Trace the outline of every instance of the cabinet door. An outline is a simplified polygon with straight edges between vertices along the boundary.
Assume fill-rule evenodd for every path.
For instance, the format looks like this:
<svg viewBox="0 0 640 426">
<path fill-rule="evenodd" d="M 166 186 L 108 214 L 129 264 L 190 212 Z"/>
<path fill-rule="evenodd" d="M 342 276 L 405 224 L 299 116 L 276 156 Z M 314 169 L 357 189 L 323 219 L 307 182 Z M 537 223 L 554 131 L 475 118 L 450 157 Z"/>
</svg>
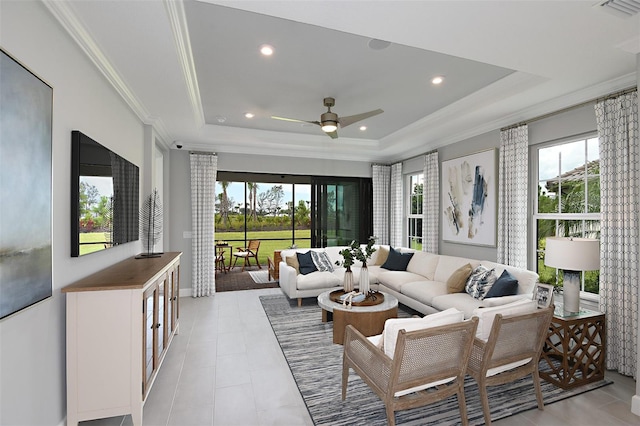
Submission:
<svg viewBox="0 0 640 426">
<path fill-rule="evenodd" d="M 166 311 L 165 306 L 166 300 L 166 291 L 167 287 L 166 282 L 166 275 L 160 279 L 157 284 L 157 307 L 156 322 L 157 334 L 155 346 L 155 368 L 159 368 L 160 360 L 165 348 L 167 332 L 166 331 L 167 322 L 165 317 Z"/>
<path fill-rule="evenodd" d="M 155 369 L 155 359 L 154 355 L 155 341 L 155 337 L 157 333 L 155 314 L 156 300 L 157 295 L 156 286 L 153 286 L 144 292 L 143 299 L 143 374 L 143 393 L 146 395 L 148 387 Z"/>
</svg>

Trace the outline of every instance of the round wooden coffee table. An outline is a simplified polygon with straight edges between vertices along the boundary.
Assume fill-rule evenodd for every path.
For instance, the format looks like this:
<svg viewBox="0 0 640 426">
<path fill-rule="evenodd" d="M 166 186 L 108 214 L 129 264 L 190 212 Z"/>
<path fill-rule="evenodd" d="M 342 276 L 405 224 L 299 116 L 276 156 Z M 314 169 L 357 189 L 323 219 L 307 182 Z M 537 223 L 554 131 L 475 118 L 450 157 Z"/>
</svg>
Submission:
<svg viewBox="0 0 640 426">
<path fill-rule="evenodd" d="M 384 298 L 383 302 L 375 305 L 344 307 L 341 303 L 332 301 L 330 294 L 336 290 L 330 290 L 323 293 L 318 296 L 318 304 L 322 309 L 322 322 L 333 321 L 333 343 L 339 344 L 343 344 L 346 325 L 351 324 L 365 336 L 370 336 L 382 333 L 385 321 L 390 318 L 397 318 L 398 300 L 394 296 L 387 293 L 380 293 Z"/>
</svg>

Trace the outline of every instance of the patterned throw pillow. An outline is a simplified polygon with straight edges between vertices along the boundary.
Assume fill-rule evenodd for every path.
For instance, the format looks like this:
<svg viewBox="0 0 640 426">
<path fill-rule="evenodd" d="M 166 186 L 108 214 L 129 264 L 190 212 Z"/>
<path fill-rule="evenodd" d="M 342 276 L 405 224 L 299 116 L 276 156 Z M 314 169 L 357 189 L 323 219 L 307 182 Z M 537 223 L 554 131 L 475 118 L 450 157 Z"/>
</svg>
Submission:
<svg viewBox="0 0 640 426">
<path fill-rule="evenodd" d="M 328 256 L 327 252 L 321 252 L 311 251 L 311 256 L 314 263 L 318 271 L 324 271 L 333 272 L 334 270 L 331 261 Z"/>
<path fill-rule="evenodd" d="M 483 300 L 485 296 L 497 278 L 493 269 L 488 269 L 480 264 L 479 266 L 474 269 L 468 279 L 464 290 L 475 299 Z"/>
</svg>

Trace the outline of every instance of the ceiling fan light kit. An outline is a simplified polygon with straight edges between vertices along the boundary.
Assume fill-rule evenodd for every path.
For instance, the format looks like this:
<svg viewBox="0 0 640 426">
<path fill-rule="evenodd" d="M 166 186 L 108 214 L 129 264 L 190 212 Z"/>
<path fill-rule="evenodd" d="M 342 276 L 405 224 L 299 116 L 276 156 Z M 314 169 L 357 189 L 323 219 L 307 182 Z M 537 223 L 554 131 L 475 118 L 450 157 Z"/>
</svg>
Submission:
<svg viewBox="0 0 640 426">
<path fill-rule="evenodd" d="M 338 137 L 337 132 L 338 127 L 343 128 L 351 124 L 382 113 L 385 112 L 381 109 L 379 109 L 351 116 L 341 117 L 331 111 L 331 107 L 335 105 L 335 99 L 331 97 L 326 97 L 323 101 L 324 106 L 327 107 L 327 112 L 320 115 L 320 121 L 312 121 L 273 116 L 270 118 L 286 121 L 306 123 L 318 125 L 327 135 L 334 139 Z"/>
</svg>

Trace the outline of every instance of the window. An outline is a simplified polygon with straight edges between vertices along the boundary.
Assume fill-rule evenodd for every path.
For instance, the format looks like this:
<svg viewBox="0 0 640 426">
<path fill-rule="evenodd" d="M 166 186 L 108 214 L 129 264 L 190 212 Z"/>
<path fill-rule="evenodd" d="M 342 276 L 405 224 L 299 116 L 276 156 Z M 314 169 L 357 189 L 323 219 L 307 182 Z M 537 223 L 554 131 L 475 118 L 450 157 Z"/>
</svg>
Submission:
<svg viewBox="0 0 640 426">
<path fill-rule="evenodd" d="M 537 193 L 534 209 L 536 267 L 542 283 L 547 283 L 561 287 L 563 282 L 562 271 L 544 266 L 544 254 L 546 243 L 546 238 L 550 236 L 596 238 L 600 238 L 600 185 L 599 162 L 599 142 L 597 137 L 591 135 L 581 139 L 549 144 L 534 148 L 536 152 L 532 157 L 537 160 L 537 184 L 534 193 Z M 582 273 L 582 296 L 597 295 L 599 288 L 599 271 L 587 271 Z"/>
<path fill-rule="evenodd" d="M 420 172 L 419 174 L 408 175 L 408 188 L 409 194 L 407 198 L 408 202 L 407 211 L 407 225 L 408 247 L 418 250 L 422 250 L 422 232 L 423 210 L 423 189 L 424 175 Z"/>
<path fill-rule="evenodd" d="M 310 247 L 311 237 L 310 220 L 311 183 L 287 182 L 287 177 L 273 177 L 269 175 L 245 174 L 226 172 L 219 172 L 216 187 L 215 239 L 229 242 L 234 247 L 246 247 L 248 240 L 257 239 L 261 241 L 258 255 L 261 264 L 266 264 L 266 256 L 272 256 L 274 251 L 287 248 L 294 244 L 298 247 Z"/>
</svg>

